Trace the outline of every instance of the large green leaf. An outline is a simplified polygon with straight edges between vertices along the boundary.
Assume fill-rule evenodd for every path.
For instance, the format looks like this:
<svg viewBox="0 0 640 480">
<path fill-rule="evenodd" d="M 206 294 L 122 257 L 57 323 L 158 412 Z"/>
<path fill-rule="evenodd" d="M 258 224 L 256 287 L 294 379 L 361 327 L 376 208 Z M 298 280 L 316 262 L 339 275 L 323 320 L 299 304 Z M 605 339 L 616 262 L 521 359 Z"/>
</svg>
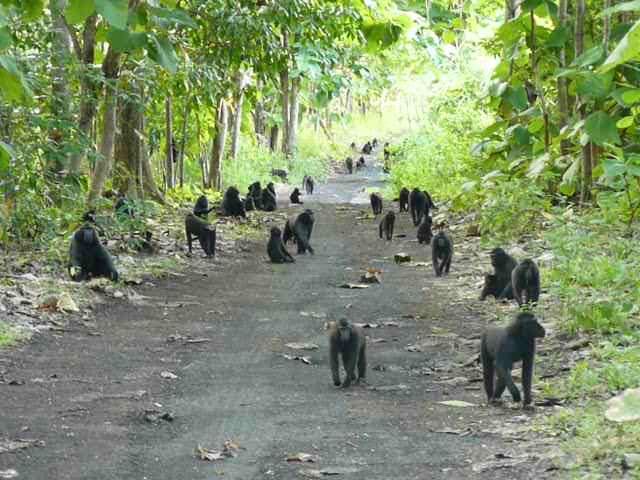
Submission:
<svg viewBox="0 0 640 480">
<path fill-rule="evenodd" d="M 503 98 L 508 101 L 511 106 L 517 110 L 525 110 L 528 106 L 528 101 L 527 97 L 526 92 L 523 86 L 519 86 L 513 87 L 509 86 L 505 91 Z"/>
<path fill-rule="evenodd" d="M 601 146 L 607 143 L 611 143 L 615 144 L 620 142 L 620 138 L 617 129 L 615 120 L 606 113 L 602 111 L 598 111 L 593 113 L 586 119 L 584 127 L 589 139 L 596 144 Z"/>
<path fill-rule="evenodd" d="M 95 9 L 95 4 L 94 0 L 71 0 L 65 10 L 65 17 L 68 23 L 73 25 L 82 24 L 88 17 L 94 13 Z"/>
<path fill-rule="evenodd" d="M 37 18 L 41 15 L 44 5 L 44 0 L 21 0 L 18 4 L 23 10 L 25 14 L 26 20 L 33 20 Z"/>
<path fill-rule="evenodd" d="M 575 58 L 571 65 L 576 66 L 580 68 L 585 68 L 589 66 L 593 65 L 601 61 L 604 56 L 604 49 L 603 45 L 597 45 L 582 53 L 579 57 Z"/>
<path fill-rule="evenodd" d="M 163 18 L 173 23 L 182 25 L 187 26 L 193 28 L 197 28 L 197 24 L 185 11 L 180 9 L 172 10 L 156 7 L 150 7 L 149 10 L 151 13 L 157 17 Z"/>
<path fill-rule="evenodd" d="M 615 5 L 604 10 L 599 16 L 604 16 L 609 15 L 620 12 L 627 11 L 636 12 L 640 10 L 640 0 L 635 0 L 626 2 Z"/>
<path fill-rule="evenodd" d="M 178 60 L 173 47 L 169 40 L 155 35 L 149 35 L 148 40 L 148 49 L 150 58 L 163 67 L 172 73 L 176 72 Z"/>
<path fill-rule="evenodd" d="M 10 163 L 10 160 L 15 157 L 15 154 L 12 147 L 8 144 L 0 140 L 0 176 L 7 176 Z"/>
<path fill-rule="evenodd" d="M 127 26 L 128 16 L 129 11 L 128 4 L 128 0 L 95 0 L 96 9 L 100 15 L 108 21 L 110 25 L 121 30 L 125 30 Z"/>
<path fill-rule="evenodd" d="M 565 26 L 559 26 L 551 32 L 546 42 L 545 46 L 551 48 L 560 48 L 564 46 L 569 38 L 571 38 L 572 34 L 571 30 Z"/>
<path fill-rule="evenodd" d="M 0 95 L 10 101 L 20 101 L 27 87 L 25 79 L 12 58 L 5 55 L 0 55 Z"/>
<path fill-rule="evenodd" d="M 143 32 L 130 32 L 126 30 L 120 30 L 112 27 L 107 34 L 107 40 L 116 52 L 125 53 L 129 53 L 146 46 L 147 44 L 147 34 Z"/>
<path fill-rule="evenodd" d="M 622 93 L 621 97 L 625 104 L 630 105 L 632 105 L 639 102 L 640 100 L 640 89 L 630 89 Z"/>
<path fill-rule="evenodd" d="M 629 31 L 623 38 L 614 50 L 600 67 L 599 72 L 606 72 L 621 64 L 640 56 L 640 19 Z"/>
<path fill-rule="evenodd" d="M 8 28 L 4 27 L 0 27 L 0 51 L 4 51 L 5 50 L 10 46 L 12 45 L 12 37 L 10 32 Z"/>
<path fill-rule="evenodd" d="M 613 84 L 613 75 L 608 73 L 604 74 L 598 74 L 590 72 L 586 72 L 578 77 L 576 81 L 576 90 L 581 96 L 596 100 L 606 98 L 611 91 Z"/>
</svg>

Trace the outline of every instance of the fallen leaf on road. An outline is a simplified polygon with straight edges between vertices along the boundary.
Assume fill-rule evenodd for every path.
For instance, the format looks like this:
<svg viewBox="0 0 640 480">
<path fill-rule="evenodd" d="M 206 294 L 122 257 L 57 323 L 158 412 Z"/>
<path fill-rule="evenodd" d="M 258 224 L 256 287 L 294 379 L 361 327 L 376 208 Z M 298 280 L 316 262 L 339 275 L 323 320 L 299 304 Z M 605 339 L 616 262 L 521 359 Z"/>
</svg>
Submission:
<svg viewBox="0 0 640 480">
<path fill-rule="evenodd" d="M 501 458 L 497 460 L 485 462 L 473 465 L 472 469 L 475 472 L 481 472 L 489 470 L 501 469 L 508 468 L 512 468 L 529 461 L 529 457 L 524 457 L 520 458 Z"/>
<path fill-rule="evenodd" d="M 451 434 L 453 435 L 466 436 L 472 434 L 473 432 L 471 428 L 466 428 L 468 429 L 460 430 L 449 429 L 435 430 L 429 430 L 433 433 Z"/>
<path fill-rule="evenodd" d="M 354 325 L 359 327 L 362 328 L 380 328 L 380 324 L 374 323 L 354 323 Z"/>
<path fill-rule="evenodd" d="M 394 255 L 394 261 L 397 263 L 406 263 L 411 261 L 411 256 L 405 253 L 398 253 Z"/>
<path fill-rule="evenodd" d="M 362 289 L 369 288 L 370 285 L 360 284 L 349 283 L 345 283 L 340 285 L 339 284 L 339 288 L 353 289 Z"/>
<path fill-rule="evenodd" d="M 476 406 L 475 404 L 459 400 L 449 400 L 445 401 L 437 402 L 437 403 L 448 406 L 465 408 L 463 407 L 471 407 Z"/>
<path fill-rule="evenodd" d="M 310 478 L 321 478 L 324 476 L 333 476 L 349 474 L 357 473 L 359 470 L 355 468 L 351 467 L 347 467 L 343 468 L 337 467 L 333 468 L 329 468 L 321 469 L 322 470 L 307 469 L 303 469 L 298 471 L 299 474 L 305 477 Z"/>
<path fill-rule="evenodd" d="M 199 444 L 195 449 L 195 453 L 201 460 L 210 461 L 215 461 L 220 460 L 231 457 L 236 457 L 238 451 L 241 447 L 236 443 L 230 440 L 224 442 L 222 450 L 213 450 L 203 447 Z"/>
<path fill-rule="evenodd" d="M 389 391 L 404 391 L 409 390 L 408 386 L 404 384 L 397 384 L 399 385 L 383 386 L 375 386 L 369 387 L 369 390 L 386 392 Z"/>
<path fill-rule="evenodd" d="M 286 347 L 297 350 L 315 350 L 319 348 L 319 346 L 315 344 L 311 343 L 303 343 L 291 342 L 293 343 L 289 343 L 285 344 Z"/>
<path fill-rule="evenodd" d="M 0 453 L 14 452 L 18 450 L 26 449 L 32 447 L 45 447 L 45 442 L 41 440 L 31 439 L 18 439 L 14 441 L 0 441 Z"/>
<path fill-rule="evenodd" d="M 16 478 L 18 477 L 18 473 L 16 470 L 12 469 L 7 469 L 9 470 L 0 470 L 0 479 L 11 479 Z"/>
<path fill-rule="evenodd" d="M 285 354 L 282 355 L 285 359 L 290 360 L 298 360 L 308 365 L 311 365 L 311 358 L 307 356 L 297 356 Z"/>
<path fill-rule="evenodd" d="M 368 341 L 369 342 L 372 344 L 383 343 L 387 342 L 387 340 L 383 338 L 369 338 Z"/>
<path fill-rule="evenodd" d="M 387 321 L 383 322 L 384 327 L 385 326 L 392 327 L 400 327 L 400 323 L 393 321 Z"/>
<path fill-rule="evenodd" d="M 178 378 L 178 376 L 171 372 L 167 371 L 164 371 L 160 373 L 160 376 L 163 378 L 173 380 Z"/>
<path fill-rule="evenodd" d="M 381 283 L 382 270 L 376 268 L 370 267 L 366 271 L 361 277 L 360 281 L 364 283 Z"/>
<path fill-rule="evenodd" d="M 317 455 L 309 454 L 300 452 L 302 453 L 291 454 L 287 456 L 286 461 L 289 462 L 304 462 L 317 463 L 321 458 Z"/>
</svg>

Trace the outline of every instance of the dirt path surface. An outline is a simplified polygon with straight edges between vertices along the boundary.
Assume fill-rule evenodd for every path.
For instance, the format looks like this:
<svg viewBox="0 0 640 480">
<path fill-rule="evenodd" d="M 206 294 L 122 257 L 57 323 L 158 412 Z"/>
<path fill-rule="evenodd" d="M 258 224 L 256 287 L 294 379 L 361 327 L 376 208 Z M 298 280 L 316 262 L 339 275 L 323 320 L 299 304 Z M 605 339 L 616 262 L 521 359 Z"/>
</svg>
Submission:
<svg viewBox="0 0 640 480">
<path fill-rule="evenodd" d="M 472 259 L 456 254 L 449 278 L 435 279 L 431 267 L 394 265 L 393 253 L 406 252 L 416 261 L 429 262 L 430 248 L 418 245 L 408 213 L 400 215 L 395 233 L 408 235 L 388 243 L 377 238 L 377 220 L 362 218 L 361 210 L 370 211 L 363 188 L 382 184 L 379 169 L 371 168 L 355 176 L 339 176 L 320 186 L 304 206 L 315 210 L 316 224 L 312 240 L 317 254 L 297 257 L 294 265 L 273 265 L 266 262 L 265 241 L 245 243 L 233 263 L 193 259 L 193 270 L 138 290 L 145 302 L 136 306 L 124 301 L 99 308 L 94 322 L 72 321 L 62 333 L 41 335 L 18 350 L 0 353 L 0 441 L 34 438 L 45 443 L 6 453 L 0 442 L 0 472 L 15 468 L 19 479 L 271 479 L 300 479 L 331 473 L 350 479 L 394 479 L 543 478 L 543 473 L 530 471 L 533 460 L 517 432 L 519 424 L 529 424 L 531 416 L 514 409 L 485 408 L 478 367 L 461 366 L 477 349 L 477 339 L 485 324 L 478 314 L 482 305 L 458 299 L 451 293 L 466 272 L 464 264 Z M 325 322 L 341 317 L 381 325 L 367 330 L 369 340 L 368 384 L 342 390 L 333 388 L 329 370 Z M 214 462 L 202 461 L 193 454 L 196 445 L 219 450 L 227 439 L 241 446 L 236 457 Z M 382 284 L 358 291 L 336 287 L 345 282 L 357 282 L 364 268 L 371 266 L 384 269 Z M 286 462 L 286 456 L 303 452 L 320 457 L 316 463 Z M 321 348 L 311 351 L 295 351 L 285 345 L 291 342 L 312 342 Z M 145 409 L 172 413 L 174 421 L 147 418 Z M 285 358 L 284 354 L 309 356 L 311 365 Z M 467 407 L 439 404 L 452 399 L 475 404 Z M 164 378 L 161 372 L 172 372 L 177 378 Z M 509 424 L 509 433 L 499 430 Z"/>
</svg>

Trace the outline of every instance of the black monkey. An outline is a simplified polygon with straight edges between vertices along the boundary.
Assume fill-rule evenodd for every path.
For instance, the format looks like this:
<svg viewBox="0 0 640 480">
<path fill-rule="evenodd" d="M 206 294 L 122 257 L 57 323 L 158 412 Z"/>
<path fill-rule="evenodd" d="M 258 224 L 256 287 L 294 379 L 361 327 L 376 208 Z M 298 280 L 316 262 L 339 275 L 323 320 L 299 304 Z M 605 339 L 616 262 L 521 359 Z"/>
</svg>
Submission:
<svg viewBox="0 0 640 480">
<path fill-rule="evenodd" d="M 347 157 L 345 161 L 346 171 L 347 169 L 348 174 L 352 174 L 353 172 L 353 160 L 351 157 Z"/>
<path fill-rule="evenodd" d="M 272 227 L 270 233 L 270 238 L 267 245 L 267 252 L 272 263 L 293 263 L 295 261 L 286 249 L 282 241 L 282 235 L 281 230 L 277 227 Z"/>
<path fill-rule="evenodd" d="M 255 182 L 249 186 L 249 191 L 248 196 L 254 197 L 253 198 L 256 209 L 261 210 L 262 208 L 262 188 L 260 182 Z"/>
<path fill-rule="evenodd" d="M 201 218 L 206 219 L 208 215 L 215 207 L 209 208 L 208 198 L 204 195 L 201 195 L 196 201 L 193 210 L 193 214 Z"/>
<path fill-rule="evenodd" d="M 385 164 L 390 160 L 391 153 L 389 149 L 388 148 L 389 143 L 385 143 L 383 151 L 384 156 L 384 160 Z"/>
<path fill-rule="evenodd" d="M 313 178 L 310 176 L 306 176 L 304 177 L 303 186 L 307 195 L 312 195 L 313 193 L 315 184 Z"/>
<path fill-rule="evenodd" d="M 356 150 L 357 148 L 357 146 L 355 142 L 352 142 L 350 146 L 350 147 L 352 150 Z"/>
<path fill-rule="evenodd" d="M 211 257 L 215 256 L 216 238 L 216 227 L 210 224 L 193 214 L 188 214 L 185 219 L 185 230 L 189 254 L 192 254 L 192 247 L 193 237 L 197 237 L 201 247 L 205 253 L 207 257 Z"/>
<path fill-rule="evenodd" d="M 239 192 L 236 187 L 230 186 L 226 191 L 224 195 L 221 207 L 221 214 L 224 216 L 238 216 L 246 219 L 246 214 L 243 202 L 242 201 L 239 196 Z"/>
<path fill-rule="evenodd" d="M 252 211 L 256 209 L 255 202 L 254 198 L 250 195 L 247 195 L 243 202 L 244 206 L 246 212 Z"/>
<path fill-rule="evenodd" d="M 261 202 L 263 210 L 268 212 L 275 211 L 277 207 L 277 202 L 272 183 L 270 183 L 266 188 L 262 190 Z M 272 188 L 268 188 L 270 184 Z"/>
<path fill-rule="evenodd" d="M 290 202 L 293 204 L 303 204 L 303 203 L 300 199 L 300 192 L 298 188 L 296 186 L 290 196 Z"/>
<path fill-rule="evenodd" d="M 409 194 L 409 206 L 412 219 L 415 227 L 419 225 L 424 215 L 428 215 L 428 201 L 426 196 L 423 192 L 416 188 Z"/>
<path fill-rule="evenodd" d="M 420 244 L 424 243 L 430 245 L 431 241 L 433 237 L 432 228 L 432 219 L 429 215 L 425 215 L 422 220 L 418 228 L 417 233 L 417 237 Z"/>
<path fill-rule="evenodd" d="M 330 360 L 330 364 L 334 385 L 344 388 L 349 387 L 352 381 L 357 381 L 364 380 L 366 376 L 367 361 L 366 358 L 366 338 L 363 330 L 359 327 L 351 324 L 348 320 L 343 318 L 331 327 L 329 334 Z M 346 376 L 341 384 L 339 366 L 339 355 L 342 355 L 342 361 Z M 356 366 L 358 373 L 357 378 L 356 376 Z"/>
<path fill-rule="evenodd" d="M 407 211 L 409 211 L 409 200 L 410 192 L 407 188 L 403 188 L 400 190 L 399 197 L 399 204 L 400 212 Z"/>
<path fill-rule="evenodd" d="M 367 165 L 363 156 L 360 156 L 356 164 L 356 170 L 363 168 Z"/>
<path fill-rule="evenodd" d="M 378 146 L 378 142 L 377 138 L 374 138 L 371 143 L 372 148 L 374 149 Z"/>
<path fill-rule="evenodd" d="M 494 274 L 485 274 L 485 283 L 479 300 L 484 300 L 487 296 L 491 295 L 498 299 L 513 299 L 513 292 L 511 282 L 512 271 L 517 265 L 516 260 L 505 252 L 502 248 L 495 248 L 490 253 L 491 263 L 494 268 Z"/>
<path fill-rule="evenodd" d="M 361 153 L 366 154 L 371 154 L 372 150 L 372 147 L 370 142 L 367 142 L 363 147 L 361 151 Z"/>
<path fill-rule="evenodd" d="M 106 277 L 114 281 L 118 281 L 119 275 L 113 264 L 112 260 L 108 252 L 102 244 L 96 231 L 92 226 L 87 224 L 78 229 L 73 235 L 70 245 L 69 252 L 68 270 L 69 274 L 74 281 L 78 281 L 87 280 L 92 277 Z"/>
<path fill-rule="evenodd" d="M 394 227 L 395 221 L 395 213 L 390 210 L 386 214 L 381 221 L 379 225 L 379 236 L 382 240 L 383 236 L 384 231 L 384 235 L 388 241 L 392 240 L 393 236 Z"/>
<path fill-rule="evenodd" d="M 520 305 L 532 302 L 537 304 L 540 293 L 540 276 L 538 267 L 532 259 L 525 259 L 512 271 L 511 280 L 513 295 L 518 303 Z"/>
<path fill-rule="evenodd" d="M 382 213 L 383 207 L 383 202 L 382 198 L 379 194 L 375 193 L 371 193 L 370 196 L 370 201 L 371 205 L 374 215 L 378 215 L 378 214 Z"/>
<path fill-rule="evenodd" d="M 424 193 L 426 197 L 427 215 L 429 209 L 437 209 L 437 208 L 433 202 L 432 198 L 429 193 L 425 190 L 422 192 Z"/>
<path fill-rule="evenodd" d="M 521 311 L 508 326 L 501 328 L 490 328 L 483 334 L 481 342 L 481 357 L 485 390 L 489 403 L 497 403 L 507 387 L 516 403 L 521 401 L 520 393 L 512 378 L 511 373 L 514 363 L 522 361 L 522 386 L 524 393 L 523 408 L 531 405 L 531 386 L 535 353 L 535 339 L 545 337 L 545 329 L 531 313 Z"/>
<path fill-rule="evenodd" d="M 282 238 L 285 245 L 290 240 L 297 244 L 297 254 L 305 254 L 307 250 L 312 254 L 314 254 L 314 250 L 309 243 L 312 232 L 315 219 L 312 210 L 308 209 L 298 215 L 295 219 L 291 218 L 286 222 Z"/>
<path fill-rule="evenodd" d="M 132 204 L 130 200 L 122 193 L 118 193 L 117 200 L 115 205 L 114 210 L 117 216 L 121 218 L 126 217 L 135 218 L 135 212 Z"/>
<path fill-rule="evenodd" d="M 453 254 L 453 243 L 451 237 L 441 230 L 432 238 L 432 261 L 435 273 L 435 275 L 439 277 L 444 273 L 448 274 L 450 269 L 451 262 Z"/>
</svg>

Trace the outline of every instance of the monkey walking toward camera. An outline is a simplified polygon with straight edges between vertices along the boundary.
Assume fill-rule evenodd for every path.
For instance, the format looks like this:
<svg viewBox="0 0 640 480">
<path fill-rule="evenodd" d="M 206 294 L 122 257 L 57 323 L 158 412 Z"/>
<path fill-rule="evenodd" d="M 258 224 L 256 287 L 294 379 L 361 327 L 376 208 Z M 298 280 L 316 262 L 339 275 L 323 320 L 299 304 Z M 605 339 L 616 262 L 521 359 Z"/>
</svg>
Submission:
<svg viewBox="0 0 640 480">
<path fill-rule="evenodd" d="M 384 216 L 379 225 L 379 236 L 382 240 L 382 238 L 386 238 L 386 240 L 391 241 L 393 237 L 394 228 L 395 222 L 395 213 L 392 211 L 388 211 L 388 213 Z"/>
<path fill-rule="evenodd" d="M 329 334 L 330 360 L 330 364 L 334 386 L 341 386 L 341 388 L 346 388 L 350 386 L 352 381 L 358 381 L 365 380 L 367 364 L 366 355 L 366 338 L 363 330 L 359 327 L 354 325 L 346 319 L 342 318 L 336 324 L 331 327 Z M 339 356 L 341 356 L 346 375 L 344 382 L 341 383 L 339 368 Z M 356 378 L 356 367 L 358 373 Z"/>
<path fill-rule="evenodd" d="M 532 404 L 531 387 L 535 354 L 535 339 L 545 337 L 546 331 L 533 314 L 526 312 L 518 314 L 514 320 L 507 326 L 490 328 L 483 334 L 481 342 L 481 357 L 485 390 L 489 404 L 498 403 L 505 389 L 509 390 L 515 402 L 521 402 L 521 395 L 512 378 L 513 364 L 522 360 L 522 386 L 524 394 L 523 407 L 527 408 Z"/>
</svg>

